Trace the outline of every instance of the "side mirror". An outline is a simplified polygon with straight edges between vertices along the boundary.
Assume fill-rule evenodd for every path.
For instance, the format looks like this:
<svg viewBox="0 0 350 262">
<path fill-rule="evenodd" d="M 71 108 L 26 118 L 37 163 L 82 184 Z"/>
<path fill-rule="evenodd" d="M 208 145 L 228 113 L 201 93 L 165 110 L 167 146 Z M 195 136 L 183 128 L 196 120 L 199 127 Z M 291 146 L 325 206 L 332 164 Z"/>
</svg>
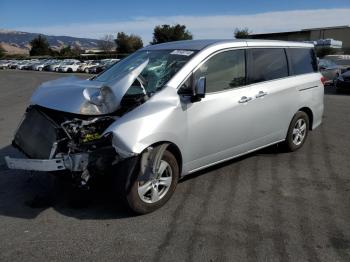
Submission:
<svg viewBox="0 0 350 262">
<path fill-rule="evenodd" d="M 193 74 L 186 80 L 186 81 L 179 90 L 178 93 L 179 94 L 186 97 L 190 97 L 191 98 L 191 102 L 197 102 L 201 100 L 201 99 L 205 97 L 206 89 L 206 77 L 201 77 L 196 81 Z"/>
<path fill-rule="evenodd" d="M 205 96 L 206 85 L 207 83 L 205 76 L 202 76 L 196 81 L 194 85 L 193 96 L 197 98 L 198 99 L 204 98 Z"/>
</svg>

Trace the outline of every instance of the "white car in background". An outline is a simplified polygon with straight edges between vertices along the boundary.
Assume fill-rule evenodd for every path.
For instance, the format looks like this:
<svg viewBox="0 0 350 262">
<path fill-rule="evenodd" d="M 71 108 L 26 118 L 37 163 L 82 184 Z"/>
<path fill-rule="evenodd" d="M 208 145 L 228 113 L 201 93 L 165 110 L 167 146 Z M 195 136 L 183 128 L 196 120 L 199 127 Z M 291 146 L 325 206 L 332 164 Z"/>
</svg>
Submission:
<svg viewBox="0 0 350 262">
<path fill-rule="evenodd" d="M 33 65 L 32 69 L 36 71 L 43 71 L 43 70 L 45 66 L 50 64 L 50 61 L 46 60 L 42 61 L 41 61 Z"/>
<path fill-rule="evenodd" d="M 26 65 L 27 67 L 27 65 L 29 62 L 29 60 L 22 60 L 24 61 L 19 61 L 16 66 L 16 69 L 21 70 L 23 70 Z"/>
<path fill-rule="evenodd" d="M 0 69 L 7 69 L 9 66 L 11 61 L 5 60 L 1 60 L 0 63 Z"/>
<path fill-rule="evenodd" d="M 63 62 L 58 68 L 57 71 L 60 72 L 77 72 L 79 67 L 81 64 L 81 62 L 77 61 L 67 61 Z"/>
<path fill-rule="evenodd" d="M 91 60 L 92 61 L 87 61 L 81 64 L 78 70 L 80 72 L 90 73 L 89 72 L 89 68 L 99 65 L 99 61 L 95 61 Z"/>
</svg>

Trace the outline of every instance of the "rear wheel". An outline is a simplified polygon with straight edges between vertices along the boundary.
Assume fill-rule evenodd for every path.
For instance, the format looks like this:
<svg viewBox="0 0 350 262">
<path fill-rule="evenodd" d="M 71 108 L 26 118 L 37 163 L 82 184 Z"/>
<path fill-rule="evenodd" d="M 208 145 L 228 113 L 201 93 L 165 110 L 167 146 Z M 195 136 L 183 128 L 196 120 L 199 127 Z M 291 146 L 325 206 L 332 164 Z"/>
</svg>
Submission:
<svg viewBox="0 0 350 262">
<path fill-rule="evenodd" d="M 299 111 L 294 116 L 290 124 L 285 142 L 284 141 L 285 148 L 289 151 L 294 151 L 302 147 L 307 137 L 309 129 L 309 118 L 307 114 L 305 112 Z"/>
</svg>

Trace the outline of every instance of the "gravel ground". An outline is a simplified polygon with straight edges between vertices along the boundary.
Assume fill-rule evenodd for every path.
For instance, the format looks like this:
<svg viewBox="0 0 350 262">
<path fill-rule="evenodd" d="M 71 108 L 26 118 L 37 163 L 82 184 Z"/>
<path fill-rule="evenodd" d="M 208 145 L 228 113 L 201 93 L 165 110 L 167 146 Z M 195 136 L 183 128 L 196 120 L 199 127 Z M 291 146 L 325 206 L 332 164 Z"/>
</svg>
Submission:
<svg viewBox="0 0 350 262">
<path fill-rule="evenodd" d="M 172 199 L 162 208 L 153 213 L 142 216 L 133 216 L 119 203 L 112 201 L 113 192 L 105 185 L 100 185 L 89 194 L 88 201 L 75 205 L 67 185 L 49 174 L 7 170 L 2 157 L 7 154 L 14 155 L 20 154 L 9 146 L 14 131 L 27 105 L 31 93 L 39 83 L 60 77 L 62 74 L 40 72 L 0 71 L 0 261 L 217 261 L 350 261 L 350 96 L 346 94 L 335 94 L 332 87 L 327 88 L 325 98 L 325 113 L 323 125 L 311 133 L 302 149 L 293 153 L 280 153 L 277 147 L 272 147 L 194 174 L 181 181 Z"/>
</svg>

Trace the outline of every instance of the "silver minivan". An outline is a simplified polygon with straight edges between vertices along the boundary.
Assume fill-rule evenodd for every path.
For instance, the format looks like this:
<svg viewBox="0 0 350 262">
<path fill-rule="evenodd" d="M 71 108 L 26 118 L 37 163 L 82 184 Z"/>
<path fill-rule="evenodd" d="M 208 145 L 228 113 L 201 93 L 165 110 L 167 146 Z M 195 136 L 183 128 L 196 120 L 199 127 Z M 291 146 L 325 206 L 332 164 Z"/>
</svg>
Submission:
<svg viewBox="0 0 350 262">
<path fill-rule="evenodd" d="M 280 142 L 287 150 L 294 151 L 302 147 L 309 132 L 321 124 L 323 111 L 323 100 L 324 88 L 318 68 L 313 45 L 293 42 L 248 40 L 195 40 L 173 42 L 145 47 L 131 55 L 95 77 L 85 80 L 74 77 L 63 78 L 42 84 L 34 93 L 29 106 L 15 134 L 13 145 L 29 158 L 5 158 L 9 168 L 53 172 L 60 174 L 67 173 L 81 186 L 88 186 L 93 179 L 109 174 L 113 179 L 115 187 L 130 208 L 137 213 L 148 213 L 165 204 L 174 192 L 179 178 L 213 165 Z"/>
</svg>

